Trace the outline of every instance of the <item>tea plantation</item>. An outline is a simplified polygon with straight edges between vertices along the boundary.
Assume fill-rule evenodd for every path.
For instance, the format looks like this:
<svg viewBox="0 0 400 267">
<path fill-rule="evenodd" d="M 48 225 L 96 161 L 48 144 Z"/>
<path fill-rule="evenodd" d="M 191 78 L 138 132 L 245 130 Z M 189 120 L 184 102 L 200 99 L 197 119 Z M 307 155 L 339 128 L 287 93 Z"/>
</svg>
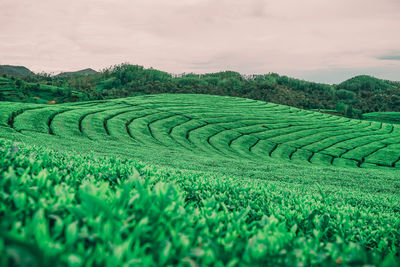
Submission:
<svg viewBox="0 0 400 267">
<path fill-rule="evenodd" d="M 369 113 L 363 114 L 363 119 L 367 120 L 383 122 L 391 123 L 396 124 L 400 124 L 400 112 L 373 112 Z"/>
<path fill-rule="evenodd" d="M 2 265 L 31 266 L 166 266 L 170 265 L 193 266 L 211 265 L 218 266 L 398 266 L 400 262 L 400 126 L 381 122 L 357 120 L 247 99 L 204 95 L 175 95 L 163 94 L 119 99 L 51 105 L 0 102 L 0 248 Z"/>
</svg>

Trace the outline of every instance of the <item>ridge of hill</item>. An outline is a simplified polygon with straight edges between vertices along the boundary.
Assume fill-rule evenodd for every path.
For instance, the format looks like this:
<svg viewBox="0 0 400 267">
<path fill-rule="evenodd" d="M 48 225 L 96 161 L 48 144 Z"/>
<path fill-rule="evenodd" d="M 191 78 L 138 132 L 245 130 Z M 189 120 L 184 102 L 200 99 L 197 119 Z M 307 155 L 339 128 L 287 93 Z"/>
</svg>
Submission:
<svg viewBox="0 0 400 267">
<path fill-rule="evenodd" d="M 83 76 L 95 74 L 99 73 L 91 68 L 87 68 L 82 70 L 67 72 L 62 72 L 54 76 L 57 77 L 64 77 L 62 78 L 77 76 Z"/>
<path fill-rule="evenodd" d="M 374 77 L 367 75 L 359 75 L 346 80 L 341 83 L 337 85 L 337 89 L 343 89 L 351 91 L 356 92 L 364 90 L 379 91 L 379 90 L 392 88 L 400 86 L 400 82 L 385 80 Z"/>
<path fill-rule="evenodd" d="M 35 74 L 27 68 L 23 66 L 4 65 L 0 65 L 0 75 L 6 75 L 18 77 L 22 77 L 31 76 Z"/>
</svg>

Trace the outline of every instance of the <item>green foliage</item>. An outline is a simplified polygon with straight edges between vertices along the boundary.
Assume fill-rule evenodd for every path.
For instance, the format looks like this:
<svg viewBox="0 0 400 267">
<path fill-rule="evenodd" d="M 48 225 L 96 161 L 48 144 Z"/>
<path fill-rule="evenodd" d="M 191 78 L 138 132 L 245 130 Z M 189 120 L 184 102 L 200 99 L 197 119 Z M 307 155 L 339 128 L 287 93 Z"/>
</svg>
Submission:
<svg viewBox="0 0 400 267">
<path fill-rule="evenodd" d="M 358 109 L 353 108 L 352 106 L 341 102 L 338 102 L 336 106 L 336 112 L 350 118 L 359 118 L 359 119 L 363 118 L 362 111 Z"/>
<path fill-rule="evenodd" d="M 398 264 L 399 224 L 397 213 L 382 207 L 371 206 L 363 194 L 354 195 L 358 204 L 343 201 L 327 193 L 325 186 L 317 186 L 314 192 L 296 187 L 288 187 L 283 184 L 262 183 L 258 180 L 245 180 L 222 177 L 215 178 L 203 173 L 158 167 L 120 158 L 77 154 L 21 145 L 14 145 L 3 140 L 0 161 L 1 178 L 0 183 L 0 249 L 3 265 L 25 264 L 33 266 L 67 265 L 72 266 L 93 265 L 114 266 L 138 264 L 146 266 L 187 264 L 196 265 L 278 265 L 283 266 L 344 264 L 349 265 L 376 264 Z M 347 194 L 344 189 L 340 194 Z"/>
<path fill-rule="evenodd" d="M 71 102 L 79 100 L 88 100 L 87 94 L 80 92 L 73 91 L 65 84 L 61 85 L 65 87 L 60 87 L 48 84 L 45 84 L 37 82 L 27 82 L 18 78 L 14 80 L 10 78 L 3 78 L 0 82 L 0 97 L 2 101 L 20 101 L 38 103 L 45 103 L 49 102 L 52 104 L 66 102 Z"/>
<path fill-rule="evenodd" d="M 371 113 L 367 113 L 362 115 L 363 119 L 367 120 L 383 122 L 387 123 L 400 124 L 400 112 L 373 112 Z"/>
<path fill-rule="evenodd" d="M 340 89 L 336 91 L 336 94 L 339 99 L 344 100 L 350 100 L 354 99 L 354 98 L 356 94 L 354 92 L 343 89 Z"/>
<path fill-rule="evenodd" d="M 165 72 L 153 69 L 147 69 L 138 65 L 120 64 L 98 72 L 88 69 L 76 72 L 63 73 L 55 76 L 51 76 L 45 73 L 23 77 L 25 84 L 17 80 L 17 86 L 11 86 L 8 92 L 0 91 L 0 99 L 10 101 L 31 101 L 35 96 L 31 92 L 36 92 L 36 97 L 47 101 L 54 100 L 58 103 L 78 101 L 96 100 L 125 97 L 146 94 L 173 93 L 186 93 L 207 94 L 242 97 L 292 106 L 305 109 L 334 109 L 338 103 L 343 103 L 348 106 L 349 112 L 338 112 L 344 116 L 355 118 L 360 118 L 362 113 L 380 111 L 400 111 L 400 83 L 381 80 L 368 76 L 357 76 L 338 85 L 331 85 L 309 82 L 283 76 L 273 73 L 262 75 L 242 75 L 236 72 L 228 71 L 206 74 L 192 74 L 172 75 Z M 40 90 L 26 90 L 36 83 L 40 83 Z M 51 94 L 48 86 L 58 87 L 57 94 Z M 77 92 L 71 95 L 71 91 Z"/>
<path fill-rule="evenodd" d="M 364 91 L 372 91 L 376 93 L 378 93 L 381 91 L 389 88 L 398 86 L 397 82 L 392 82 L 378 79 L 370 76 L 364 75 L 360 75 L 362 76 L 357 76 L 346 81 L 345 81 L 338 85 L 338 89 L 341 90 L 347 90 L 355 92 Z"/>
<path fill-rule="evenodd" d="M 247 99 L 202 95 L 162 94 L 120 99 L 61 104 L 56 106 L 6 102 L 0 104 L 0 161 L 0 265 L 55 266 L 102 266 L 159 265 L 276 266 L 397 265 L 399 261 L 400 234 L 399 207 L 399 128 L 390 124 L 355 120 Z"/>
<path fill-rule="evenodd" d="M 158 152 L 165 147 L 172 146 L 175 150 L 185 154 L 189 151 L 202 151 L 210 155 L 227 157 L 239 160 L 244 158 L 263 163 L 266 156 L 271 159 L 328 165 L 342 164 L 343 160 L 359 167 L 382 167 L 399 168 L 400 154 L 391 152 L 398 144 L 397 134 L 399 130 L 397 126 L 349 119 L 262 102 L 236 98 L 201 95 L 192 95 L 166 94 L 84 103 L 69 103 L 52 106 L 14 104 L 9 102 L 0 102 L 0 120 L 7 129 L 7 133 L 13 131 L 33 136 L 37 133 L 70 139 L 79 138 L 84 141 L 97 140 L 112 142 L 112 146 L 118 147 L 120 140 L 128 144 L 126 153 L 130 153 L 129 144 L 141 144 Z M 336 106 L 340 113 L 352 116 L 358 112 L 350 106 L 343 104 Z M 387 157 L 387 152 L 393 156 Z"/>
<path fill-rule="evenodd" d="M 364 113 L 368 112 L 383 111 L 399 111 L 399 101 L 398 97 L 400 94 L 400 83 L 378 79 L 370 76 L 363 75 L 355 77 L 337 85 L 338 92 L 345 90 L 348 97 L 342 99 L 350 99 L 349 91 L 353 92 L 354 94 L 351 102 L 345 104 L 350 104 L 355 108 L 360 110 Z"/>
</svg>

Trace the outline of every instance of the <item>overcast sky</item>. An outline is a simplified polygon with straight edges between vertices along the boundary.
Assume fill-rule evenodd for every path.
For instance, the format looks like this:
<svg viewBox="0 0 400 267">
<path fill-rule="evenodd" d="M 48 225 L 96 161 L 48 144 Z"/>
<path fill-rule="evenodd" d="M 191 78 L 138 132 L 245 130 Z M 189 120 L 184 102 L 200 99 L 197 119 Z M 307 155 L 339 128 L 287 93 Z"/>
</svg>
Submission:
<svg viewBox="0 0 400 267">
<path fill-rule="evenodd" d="M 358 74 L 368 74 L 387 79 L 400 80 L 400 0 L 185 0 L 67 0 L 0 0 L 0 64 L 23 65 L 34 71 L 58 72 L 76 70 L 89 67 L 99 69 L 124 62 L 151 67 L 173 73 L 192 72 L 200 73 L 233 70 L 246 74 L 274 72 L 308 80 L 335 83 Z"/>
</svg>

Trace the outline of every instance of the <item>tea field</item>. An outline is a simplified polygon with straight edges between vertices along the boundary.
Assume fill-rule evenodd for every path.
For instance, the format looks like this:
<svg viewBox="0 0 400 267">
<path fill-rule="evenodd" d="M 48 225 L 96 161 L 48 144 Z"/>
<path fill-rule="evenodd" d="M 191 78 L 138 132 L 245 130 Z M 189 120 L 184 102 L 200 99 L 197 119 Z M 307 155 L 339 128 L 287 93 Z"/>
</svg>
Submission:
<svg viewBox="0 0 400 267">
<path fill-rule="evenodd" d="M 195 266 L 211 265 L 216 266 L 397 266 L 400 262 L 400 126 L 381 122 L 351 119 L 248 99 L 205 95 L 175 95 L 163 94 L 119 99 L 51 105 L 22 103 L 0 102 L 1 171 L 0 190 L 0 248 L 2 265 L 33 266 L 59 265 L 80 266 L 163 266 L 168 265 Z"/>
<path fill-rule="evenodd" d="M 363 119 L 367 120 L 383 122 L 391 123 L 396 124 L 400 124 L 400 112 L 373 112 L 369 113 L 363 114 Z"/>
</svg>

